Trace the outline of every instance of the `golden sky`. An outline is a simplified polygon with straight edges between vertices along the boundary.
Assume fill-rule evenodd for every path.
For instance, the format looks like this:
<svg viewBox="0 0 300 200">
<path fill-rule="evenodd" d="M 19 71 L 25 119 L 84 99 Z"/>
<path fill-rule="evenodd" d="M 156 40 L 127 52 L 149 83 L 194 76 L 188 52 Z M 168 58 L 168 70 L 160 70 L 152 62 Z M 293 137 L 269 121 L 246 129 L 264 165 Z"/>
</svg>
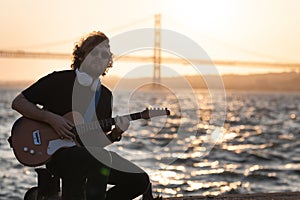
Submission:
<svg viewBox="0 0 300 200">
<path fill-rule="evenodd" d="M 57 52 L 71 53 L 75 42 L 83 35 L 94 30 L 101 30 L 111 37 L 136 28 L 150 28 L 154 26 L 154 15 L 160 13 L 162 17 L 162 28 L 169 29 L 185 35 L 200 45 L 212 59 L 249 60 L 285 62 L 300 62 L 300 11 L 300 0 L 88 0 L 84 1 L 72 0 L 0 0 L 0 23 L 1 27 L 0 50 L 52 51 Z M 35 79 L 49 73 L 53 70 L 68 69 L 71 61 L 55 61 L 0 58 L 0 80 L 10 80 Z M 125 67 L 121 68 L 116 67 L 111 73 L 118 75 L 126 73 Z M 238 69 L 232 69 L 233 73 Z"/>
</svg>

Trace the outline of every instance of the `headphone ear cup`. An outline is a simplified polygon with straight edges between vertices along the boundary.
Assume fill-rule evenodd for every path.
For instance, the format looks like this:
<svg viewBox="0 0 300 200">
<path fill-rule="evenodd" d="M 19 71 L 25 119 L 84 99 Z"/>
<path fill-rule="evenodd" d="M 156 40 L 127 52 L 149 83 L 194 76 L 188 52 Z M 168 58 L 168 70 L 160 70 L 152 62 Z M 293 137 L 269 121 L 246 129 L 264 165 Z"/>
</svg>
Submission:
<svg viewBox="0 0 300 200">
<path fill-rule="evenodd" d="M 93 78 L 91 76 L 84 72 L 80 72 L 77 68 L 76 71 L 76 73 L 77 79 L 80 84 L 84 86 L 90 86 L 92 84 L 93 80 Z"/>
</svg>

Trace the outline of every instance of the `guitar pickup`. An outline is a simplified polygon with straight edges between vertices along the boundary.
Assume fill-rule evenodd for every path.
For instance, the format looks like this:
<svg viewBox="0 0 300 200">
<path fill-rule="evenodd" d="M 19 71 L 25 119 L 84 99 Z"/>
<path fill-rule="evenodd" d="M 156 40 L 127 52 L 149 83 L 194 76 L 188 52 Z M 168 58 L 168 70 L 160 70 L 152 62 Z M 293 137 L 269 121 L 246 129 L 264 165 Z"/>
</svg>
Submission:
<svg viewBox="0 0 300 200">
<path fill-rule="evenodd" d="M 34 132 L 33 130 L 33 141 L 35 145 L 41 145 L 40 131 L 39 130 L 35 130 Z"/>
</svg>

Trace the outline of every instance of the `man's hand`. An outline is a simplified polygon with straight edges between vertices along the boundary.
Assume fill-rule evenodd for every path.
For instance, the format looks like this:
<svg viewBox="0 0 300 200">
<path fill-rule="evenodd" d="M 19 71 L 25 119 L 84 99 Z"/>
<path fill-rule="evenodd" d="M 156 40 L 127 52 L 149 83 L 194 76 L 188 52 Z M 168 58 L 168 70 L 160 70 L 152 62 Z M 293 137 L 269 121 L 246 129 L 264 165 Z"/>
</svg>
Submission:
<svg viewBox="0 0 300 200">
<path fill-rule="evenodd" d="M 26 97 L 21 93 L 13 100 L 12 104 L 12 108 L 17 111 L 24 116 L 29 118 L 35 120 L 47 123 L 56 131 L 60 138 L 65 139 L 63 138 L 70 139 L 75 138 L 74 134 L 70 131 L 74 126 L 74 124 L 68 120 L 59 115 L 53 113 L 39 108 L 34 104 L 26 99 Z"/>
<path fill-rule="evenodd" d="M 75 139 L 75 135 L 70 131 L 74 126 L 74 125 L 72 122 L 65 118 L 59 115 L 52 113 L 50 116 L 49 121 L 48 123 L 50 124 L 53 129 L 54 129 L 61 139 L 71 139 L 69 140 Z"/>
<path fill-rule="evenodd" d="M 118 130 L 118 131 L 122 133 L 126 131 L 128 128 L 130 124 L 130 120 L 126 117 L 121 117 L 117 115 L 115 118 L 116 126 L 116 127 Z"/>
<path fill-rule="evenodd" d="M 116 125 L 115 127 L 109 135 L 109 137 L 112 142 L 119 141 L 121 140 L 122 133 L 126 131 L 128 128 L 130 124 L 130 120 L 126 117 L 123 117 L 117 116 L 113 119 L 115 119 L 115 125 Z"/>
</svg>

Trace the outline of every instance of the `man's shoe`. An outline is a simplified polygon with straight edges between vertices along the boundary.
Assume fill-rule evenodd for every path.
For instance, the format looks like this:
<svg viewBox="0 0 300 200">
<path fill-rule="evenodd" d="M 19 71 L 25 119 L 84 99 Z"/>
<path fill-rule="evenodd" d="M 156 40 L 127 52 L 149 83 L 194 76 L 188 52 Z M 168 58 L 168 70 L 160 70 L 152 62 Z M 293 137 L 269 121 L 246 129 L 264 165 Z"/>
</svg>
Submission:
<svg viewBox="0 0 300 200">
<path fill-rule="evenodd" d="M 142 200 L 161 200 L 164 199 L 160 196 L 158 196 L 154 198 L 152 194 L 152 185 L 150 182 L 147 189 L 145 192 L 142 197 Z"/>
</svg>

